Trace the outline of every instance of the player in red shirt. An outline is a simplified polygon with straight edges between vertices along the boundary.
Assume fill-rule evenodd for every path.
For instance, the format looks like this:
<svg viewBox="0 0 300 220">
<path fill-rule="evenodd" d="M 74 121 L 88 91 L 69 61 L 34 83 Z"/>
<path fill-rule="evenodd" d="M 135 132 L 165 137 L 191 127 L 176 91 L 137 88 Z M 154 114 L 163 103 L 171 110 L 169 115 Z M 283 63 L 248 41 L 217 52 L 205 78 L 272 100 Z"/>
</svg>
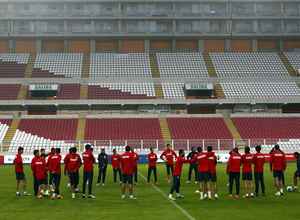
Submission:
<svg viewBox="0 0 300 220">
<path fill-rule="evenodd" d="M 72 148 L 73 147 L 69 148 L 69 153 L 65 156 L 64 161 L 65 166 L 64 168 L 64 172 L 65 176 L 66 176 L 68 168 L 67 169 L 67 164 L 69 160 L 69 156 L 70 157 L 72 153 L 71 152 Z M 71 187 L 70 178 L 68 174 L 67 177 L 68 189 Z"/>
<path fill-rule="evenodd" d="M 83 185 L 82 198 L 85 198 L 85 190 L 88 179 L 89 181 L 88 187 L 89 189 L 89 198 L 95 199 L 94 198 L 96 197 L 92 195 L 92 191 L 93 175 L 93 163 L 95 163 L 95 159 L 91 151 L 92 151 L 91 145 L 87 144 L 85 147 L 86 150 L 83 154 L 82 152 L 82 156 L 84 163 L 84 170 L 83 175 L 84 173 L 83 181 Z"/>
<path fill-rule="evenodd" d="M 49 172 L 49 183 L 50 191 L 53 192 L 54 192 L 53 185 L 52 187 L 53 183 L 53 180 L 54 178 L 52 173 L 53 169 L 53 167 L 51 165 L 49 166 L 52 156 L 55 155 L 55 148 L 51 148 L 51 150 L 50 154 L 48 158 L 47 165 Z"/>
<path fill-rule="evenodd" d="M 117 186 L 118 185 L 117 182 L 116 178 L 117 176 L 117 172 L 119 173 L 120 183 L 121 186 L 122 182 L 122 172 L 120 166 L 121 158 L 119 154 L 118 155 L 116 149 L 113 149 L 113 154 L 110 158 L 111 163 L 113 167 L 114 180 L 114 184 Z"/>
<path fill-rule="evenodd" d="M 158 185 L 159 183 L 157 181 L 157 173 L 156 166 L 157 156 L 154 152 L 154 149 L 152 148 L 150 148 L 151 153 L 147 155 L 149 156 L 147 158 L 149 161 L 148 172 L 148 176 L 147 180 L 148 180 L 147 184 L 150 184 L 150 176 L 153 169 L 153 171 L 155 180 L 155 184 Z"/>
<path fill-rule="evenodd" d="M 39 154 L 39 150 L 34 150 L 34 157 L 31 161 L 31 168 L 33 172 L 34 188 L 34 196 L 37 197 L 38 193 L 38 187 L 36 175 L 36 172 L 34 168 L 34 163 L 35 165 L 36 160 L 40 158 Z"/>
<path fill-rule="evenodd" d="M 78 193 L 80 192 L 77 187 L 79 182 L 79 168 L 81 167 L 82 163 L 82 161 L 80 155 L 76 153 L 77 151 L 76 147 L 73 147 L 71 150 L 72 153 L 71 154 L 66 161 L 66 165 L 68 168 L 68 174 L 70 178 L 71 186 L 72 197 L 74 200 L 75 196 L 75 192 Z"/>
<path fill-rule="evenodd" d="M 217 158 L 214 154 L 213 156 L 208 157 L 209 168 L 209 172 L 210 180 L 211 182 L 212 180 L 215 194 L 215 199 L 218 199 L 217 188 L 217 177 L 216 172 Z M 212 152 L 213 149 L 212 146 L 208 146 L 207 149 L 208 152 Z"/>
<path fill-rule="evenodd" d="M 135 148 L 131 147 L 131 153 L 133 154 L 134 158 L 134 173 L 135 181 L 135 185 L 138 185 L 137 180 L 137 178 L 138 174 L 137 176 L 138 172 L 137 174 L 138 169 L 137 164 L 137 160 L 139 160 L 139 157 L 137 153 L 133 151 L 135 150 L 133 149 Z"/>
<path fill-rule="evenodd" d="M 180 179 L 182 168 L 183 163 L 190 162 L 190 160 L 187 160 L 183 158 L 185 154 L 184 150 L 180 149 L 179 152 L 179 157 L 178 155 L 177 160 L 175 163 L 175 168 L 173 172 L 173 184 L 170 190 L 169 197 L 170 200 L 176 200 L 172 195 L 175 189 L 177 197 L 178 198 L 184 198 L 184 196 L 179 194 L 180 183 Z"/>
<path fill-rule="evenodd" d="M 23 154 L 23 150 L 25 150 L 21 147 L 18 148 L 18 153 L 15 157 L 14 161 L 13 162 L 15 166 L 16 180 L 16 195 L 18 196 L 20 195 L 19 190 L 19 184 L 22 179 L 22 184 L 24 193 L 24 197 L 25 196 L 31 195 L 26 192 L 26 179 L 25 175 L 23 171 L 23 163 L 21 154 Z"/>
<path fill-rule="evenodd" d="M 59 189 L 61 178 L 61 160 L 62 156 L 60 154 L 61 150 L 60 148 L 56 148 L 55 155 L 52 156 L 50 161 L 49 164 L 49 168 L 51 165 L 52 169 L 51 174 L 52 174 L 55 186 L 55 190 L 52 196 L 52 199 L 55 199 L 56 194 L 57 195 L 57 199 L 62 199 L 62 197 L 60 195 Z"/>
<path fill-rule="evenodd" d="M 209 157 L 214 155 L 214 152 L 202 152 L 202 148 L 198 146 L 197 151 L 199 152 L 198 155 L 193 158 L 190 162 L 191 163 L 195 163 L 197 160 L 198 164 L 198 178 L 197 178 L 199 182 L 200 200 L 204 200 L 203 195 L 203 181 L 205 182 L 205 186 L 208 192 L 208 199 L 211 200 L 211 191 L 209 177 L 209 166 L 208 159 Z"/>
<path fill-rule="evenodd" d="M 121 163 L 123 176 L 122 189 L 122 199 L 125 199 L 125 187 L 128 180 L 130 195 L 130 199 L 138 199 L 135 197 L 133 197 L 133 188 L 132 184 L 134 171 L 134 157 L 132 153 L 130 153 L 131 148 L 129 147 L 131 146 L 126 146 L 125 149 L 126 152 L 125 153 L 121 155 Z"/>
<path fill-rule="evenodd" d="M 242 163 L 242 159 L 240 154 L 238 152 L 238 148 L 234 148 L 232 151 L 233 154 L 231 155 L 227 164 L 227 175 L 229 175 L 229 182 L 230 180 L 229 186 L 229 190 L 230 194 L 229 197 L 232 198 L 232 192 L 233 184 L 233 180 L 235 180 L 236 186 L 236 194 L 235 198 L 239 198 L 240 182 L 240 167 Z"/>
<path fill-rule="evenodd" d="M 174 169 L 174 165 L 173 158 L 174 156 L 176 160 L 177 158 L 177 156 L 175 152 L 171 149 L 170 148 L 170 144 L 167 144 L 166 147 L 167 149 L 161 154 L 160 158 L 165 161 L 167 170 L 167 177 L 166 182 L 167 180 L 169 184 L 171 182 L 170 179 L 170 168 L 173 174 Z"/>
<path fill-rule="evenodd" d="M 263 167 L 265 162 L 265 158 L 263 154 L 259 151 L 261 151 L 261 146 L 257 145 L 256 148 L 255 147 L 257 153 L 254 155 L 253 156 L 254 171 L 255 185 L 255 195 L 258 196 L 259 188 L 259 182 L 261 183 L 262 193 L 263 197 L 265 194 L 265 189 L 263 173 L 264 169 Z"/>
<path fill-rule="evenodd" d="M 38 198 L 41 199 L 43 194 L 45 197 L 45 193 L 44 192 L 48 185 L 47 176 L 48 178 L 47 172 L 47 168 L 45 158 L 46 158 L 46 154 L 42 153 L 40 157 L 41 158 L 39 158 L 35 160 L 33 165 L 33 169 L 36 174 L 37 182 L 38 186 L 38 190 L 40 194 Z M 44 185 L 43 187 L 41 186 Z"/>
<path fill-rule="evenodd" d="M 277 193 L 274 195 L 278 196 L 283 195 L 283 189 L 282 176 L 286 169 L 286 159 L 284 153 L 280 151 L 279 146 L 280 145 L 275 145 L 275 151 L 271 154 L 270 159 L 270 171 L 273 171 L 273 175 L 277 189 Z"/>
<path fill-rule="evenodd" d="M 250 184 L 251 193 L 250 197 L 254 197 L 254 188 L 252 178 L 253 180 L 252 173 L 252 169 L 253 155 L 250 154 L 250 149 L 247 145 L 245 148 L 245 154 L 242 155 L 242 165 L 243 163 L 242 172 L 242 179 L 244 182 L 245 192 L 245 196 L 242 197 L 245 198 L 249 198 L 248 190 L 248 186 L 247 181 L 248 180 Z"/>
</svg>

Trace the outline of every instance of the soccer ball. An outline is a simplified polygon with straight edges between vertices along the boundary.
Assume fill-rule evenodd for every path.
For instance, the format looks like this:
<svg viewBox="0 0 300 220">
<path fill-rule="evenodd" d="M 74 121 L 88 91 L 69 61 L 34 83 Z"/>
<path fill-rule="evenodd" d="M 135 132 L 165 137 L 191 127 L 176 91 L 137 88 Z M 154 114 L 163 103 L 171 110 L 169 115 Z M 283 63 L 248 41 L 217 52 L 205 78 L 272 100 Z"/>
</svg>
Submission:
<svg viewBox="0 0 300 220">
<path fill-rule="evenodd" d="M 46 189 L 45 196 L 49 196 L 51 194 L 49 192 L 51 191 L 47 190 Z"/>
<path fill-rule="evenodd" d="M 293 191 L 292 186 L 288 186 L 287 189 L 288 193 L 289 192 Z"/>
</svg>

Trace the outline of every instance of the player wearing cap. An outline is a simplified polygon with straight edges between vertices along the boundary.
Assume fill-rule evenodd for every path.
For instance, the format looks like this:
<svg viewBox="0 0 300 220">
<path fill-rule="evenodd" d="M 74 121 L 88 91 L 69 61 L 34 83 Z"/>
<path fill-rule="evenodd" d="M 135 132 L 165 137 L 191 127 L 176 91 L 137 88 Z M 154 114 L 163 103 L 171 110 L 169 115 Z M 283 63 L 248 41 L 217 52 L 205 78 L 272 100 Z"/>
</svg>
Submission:
<svg viewBox="0 0 300 220">
<path fill-rule="evenodd" d="M 188 181 L 185 183 L 191 183 L 191 176 L 193 169 L 195 173 L 195 182 L 197 185 L 197 181 L 198 167 L 198 163 L 196 162 L 192 164 L 190 164 L 188 176 Z M 192 147 L 191 151 L 192 150 L 189 154 L 188 153 L 187 159 L 192 159 L 198 154 L 195 148 L 196 147 Z"/>
<path fill-rule="evenodd" d="M 171 149 L 170 148 L 170 144 L 167 144 L 166 147 L 167 149 L 161 154 L 160 158 L 165 161 L 167 170 L 167 177 L 166 182 L 167 180 L 169 184 L 171 182 L 170 179 L 170 168 L 172 173 L 173 173 L 174 169 L 173 157 L 175 157 L 176 160 L 177 158 L 177 156 L 175 152 Z"/>
<path fill-rule="evenodd" d="M 235 180 L 236 188 L 236 194 L 235 198 L 239 198 L 240 182 L 240 167 L 242 163 L 242 159 L 240 154 L 238 152 L 238 148 L 234 148 L 232 151 L 233 154 L 231 155 L 227 164 L 227 175 L 229 175 L 229 193 L 230 193 L 229 197 L 232 198 L 232 192 L 233 184 L 233 180 Z"/>
<path fill-rule="evenodd" d="M 82 152 L 82 156 L 84 163 L 84 169 L 83 176 L 84 174 L 83 181 L 83 185 L 82 198 L 85 198 L 85 192 L 87 181 L 88 179 L 89 181 L 88 187 L 89 189 L 89 198 L 95 199 L 94 198 L 96 197 L 92 195 L 92 191 L 93 175 L 93 163 L 95 163 L 95 159 L 91 151 L 92 150 L 91 145 L 87 144 L 85 147 L 86 150 L 83 154 Z"/>
<path fill-rule="evenodd" d="M 156 167 L 157 155 L 154 153 L 154 149 L 152 148 L 150 148 L 150 152 L 152 153 L 148 154 L 147 158 L 149 161 L 148 171 L 147 184 L 150 184 L 150 179 L 151 173 L 153 170 L 155 182 L 156 185 L 160 184 L 157 181 L 157 171 Z"/>
<path fill-rule="evenodd" d="M 57 199 L 62 199 L 62 197 L 60 195 L 59 189 L 61 178 L 61 160 L 62 156 L 60 154 L 61 150 L 60 148 L 56 148 L 55 155 L 52 156 L 50 161 L 49 164 L 49 168 L 51 165 L 52 169 L 51 174 L 52 174 L 54 183 L 55 185 L 55 190 L 52 196 L 52 199 L 55 199 L 56 194 L 57 195 Z"/>
<path fill-rule="evenodd" d="M 279 146 L 280 145 L 275 145 L 275 151 L 271 154 L 270 159 L 270 171 L 273 171 L 273 177 L 274 177 L 277 190 L 277 192 L 275 195 L 275 196 L 279 196 L 283 195 L 283 184 L 282 180 L 283 172 L 285 172 L 286 168 L 286 161 L 284 153 L 280 151 Z"/>
<path fill-rule="evenodd" d="M 101 181 L 101 176 L 103 176 L 102 179 L 102 185 L 105 186 L 106 170 L 107 172 L 108 157 L 106 153 L 105 154 L 105 149 L 101 149 L 101 153 L 99 154 L 98 155 L 98 161 L 99 165 L 98 163 L 99 173 L 98 178 L 96 186 L 100 186 L 99 185 Z"/>
<path fill-rule="evenodd" d="M 133 188 L 132 183 L 133 179 L 134 167 L 134 157 L 132 153 L 130 153 L 131 148 L 129 147 L 131 146 L 126 146 L 125 149 L 126 152 L 125 153 L 121 155 L 121 163 L 123 176 L 122 189 L 122 199 L 125 199 L 125 191 L 126 183 L 128 182 L 130 194 L 130 199 L 137 199 L 137 198 L 133 196 Z"/>
<path fill-rule="evenodd" d="M 208 199 L 211 200 L 211 191 L 209 177 L 209 167 L 208 158 L 214 155 L 214 152 L 202 152 L 202 148 L 198 146 L 197 150 L 199 153 L 189 162 L 191 163 L 195 163 L 197 160 L 198 164 L 198 176 L 197 178 L 199 182 L 200 200 L 204 200 L 203 193 L 203 181 L 206 183 L 204 184 L 208 192 Z"/>
<path fill-rule="evenodd" d="M 116 176 L 117 178 L 117 172 L 119 173 L 120 183 L 121 185 L 122 183 L 122 172 L 120 166 L 121 158 L 119 154 L 118 155 L 116 149 L 113 149 L 113 154 L 110 158 L 111 163 L 113 167 L 114 181 L 114 183 L 117 187 L 117 181 Z"/>
<path fill-rule="evenodd" d="M 213 156 L 208 157 L 209 169 L 209 173 L 210 181 L 214 182 L 213 183 L 214 190 L 215 194 L 215 199 L 218 199 L 217 186 L 217 177 L 216 172 L 217 158 L 214 154 Z M 212 152 L 213 149 L 212 146 L 208 146 L 207 149 L 208 152 Z"/>
<path fill-rule="evenodd" d="M 245 192 L 245 196 L 242 197 L 245 198 L 249 198 L 248 187 L 247 180 L 249 181 L 250 185 L 251 193 L 250 197 L 254 197 L 254 188 L 252 178 L 253 180 L 252 173 L 252 167 L 253 157 L 250 153 L 250 149 L 247 145 L 245 148 L 245 154 L 242 155 L 242 165 L 243 163 L 242 172 L 242 179 L 244 182 Z"/>
<path fill-rule="evenodd" d="M 190 162 L 190 160 L 188 160 L 184 159 L 185 152 L 183 151 L 185 150 L 180 149 L 179 152 L 179 157 L 178 155 L 177 160 L 175 163 L 175 168 L 173 174 L 173 184 L 170 190 L 169 197 L 170 200 L 176 200 L 172 195 L 175 189 L 177 197 L 178 198 L 184 198 L 184 196 L 179 194 L 180 184 L 180 179 L 182 168 L 183 163 Z"/>
<path fill-rule="evenodd" d="M 259 145 L 255 147 L 257 153 L 253 155 L 254 172 L 255 184 L 255 195 L 258 196 L 259 188 L 259 182 L 260 182 L 262 190 L 262 194 L 264 197 L 265 193 L 264 176 L 264 169 L 263 167 L 265 162 L 265 158 L 263 154 L 259 151 L 261 151 L 261 145 L 260 147 Z"/>
<path fill-rule="evenodd" d="M 24 195 L 25 196 L 31 195 L 26 192 L 26 179 L 25 175 L 23 171 L 23 163 L 21 154 L 23 154 L 23 150 L 25 150 L 21 147 L 18 148 L 18 153 L 15 157 L 14 161 L 13 162 L 15 167 L 16 179 L 16 195 L 18 196 L 20 195 L 19 190 L 19 184 L 22 179 L 22 183 Z"/>
<path fill-rule="evenodd" d="M 79 168 L 81 167 L 82 163 L 82 161 L 80 155 L 76 153 L 77 151 L 77 149 L 75 147 L 71 149 L 71 154 L 66 162 L 67 162 L 66 166 L 68 167 L 68 174 L 70 178 L 71 186 L 71 191 L 73 200 L 75 197 L 75 192 L 78 193 L 80 192 L 77 187 L 79 182 Z"/>
</svg>

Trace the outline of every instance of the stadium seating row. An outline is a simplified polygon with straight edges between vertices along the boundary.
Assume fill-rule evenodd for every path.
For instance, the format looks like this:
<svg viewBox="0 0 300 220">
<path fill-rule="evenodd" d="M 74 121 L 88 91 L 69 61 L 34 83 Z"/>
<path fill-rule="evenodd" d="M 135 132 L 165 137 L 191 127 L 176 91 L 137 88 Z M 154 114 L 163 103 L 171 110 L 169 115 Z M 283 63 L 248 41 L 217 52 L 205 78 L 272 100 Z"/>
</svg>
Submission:
<svg viewBox="0 0 300 220">
<path fill-rule="evenodd" d="M 80 78 L 82 77 L 84 62 L 88 69 L 90 78 L 148 78 L 152 77 L 150 58 L 149 53 L 131 53 L 127 54 L 107 53 L 90 53 L 88 62 L 83 60 L 84 53 L 37 53 L 31 77 L 37 78 L 52 77 L 63 77 Z M 288 71 L 277 53 L 272 52 L 266 53 L 209 53 L 213 66 L 218 77 L 290 77 Z M 160 77 L 164 78 L 193 77 L 209 77 L 208 70 L 202 53 L 156 53 L 157 61 Z M 6 78 L 11 77 L 16 78 L 20 78 L 24 77 L 30 54 L 26 53 L 0 53 L 0 78 Z M 299 61 L 300 53 L 294 52 L 283 53 L 287 58 L 295 70 L 299 68 Z"/>
</svg>

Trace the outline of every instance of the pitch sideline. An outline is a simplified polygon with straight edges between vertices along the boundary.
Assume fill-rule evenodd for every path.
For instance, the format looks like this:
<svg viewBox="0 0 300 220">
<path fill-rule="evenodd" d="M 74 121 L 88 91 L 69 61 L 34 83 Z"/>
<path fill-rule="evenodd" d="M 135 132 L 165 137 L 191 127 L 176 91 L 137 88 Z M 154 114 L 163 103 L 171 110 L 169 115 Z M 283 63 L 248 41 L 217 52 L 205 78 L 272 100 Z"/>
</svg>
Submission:
<svg viewBox="0 0 300 220">
<path fill-rule="evenodd" d="M 191 220 L 195 220 L 195 218 L 193 217 L 188 213 L 181 207 L 174 202 L 175 201 L 169 200 L 169 199 L 167 195 L 162 192 L 159 188 L 154 185 L 155 184 L 150 183 L 152 187 L 153 187 L 169 201 L 170 201 L 171 205 L 172 204 L 184 214 L 187 218 Z M 147 178 L 144 176 L 139 172 L 138 173 L 141 177 L 147 181 Z"/>
</svg>

